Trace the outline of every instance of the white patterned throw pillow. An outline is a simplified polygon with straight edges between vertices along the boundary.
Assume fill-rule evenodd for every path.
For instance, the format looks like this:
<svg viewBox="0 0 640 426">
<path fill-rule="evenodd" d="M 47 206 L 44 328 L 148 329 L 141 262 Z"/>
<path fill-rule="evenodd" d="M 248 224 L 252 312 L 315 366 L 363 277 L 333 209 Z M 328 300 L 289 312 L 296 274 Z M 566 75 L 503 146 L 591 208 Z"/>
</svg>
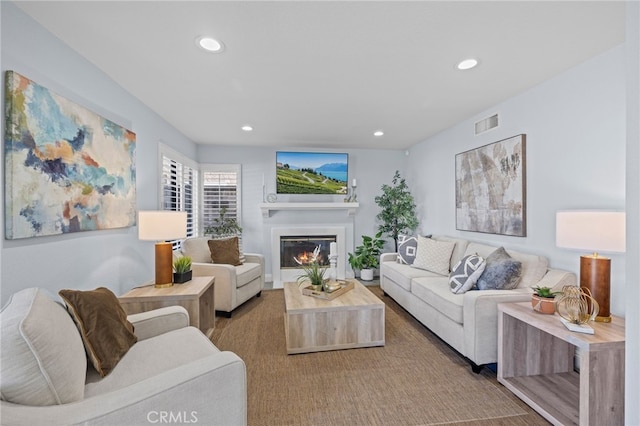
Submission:
<svg viewBox="0 0 640 426">
<path fill-rule="evenodd" d="M 453 250 L 455 246 L 455 242 L 444 241 L 440 241 L 429 238 L 418 236 L 418 242 L 415 259 L 412 267 L 423 269 L 442 275 L 448 275 L 450 271 L 450 261 Z"/>
<path fill-rule="evenodd" d="M 476 254 L 464 256 L 455 266 L 449 276 L 449 282 L 451 291 L 455 294 L 462 294 L 471 289 L 485 270 L 486 262 L 484 258 Z"/>
</svg>

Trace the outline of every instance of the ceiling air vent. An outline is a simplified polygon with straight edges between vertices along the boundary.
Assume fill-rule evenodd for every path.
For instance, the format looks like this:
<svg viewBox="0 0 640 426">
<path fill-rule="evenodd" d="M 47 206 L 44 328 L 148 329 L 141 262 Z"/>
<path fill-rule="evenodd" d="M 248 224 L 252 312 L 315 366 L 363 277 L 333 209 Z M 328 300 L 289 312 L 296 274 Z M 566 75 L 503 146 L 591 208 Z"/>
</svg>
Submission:
<svg viewBox="0 0 640 426">
<path fill-rule="evenodd" d="M 475 135 L 477 135 L 494 128 L 498 127 L 499 123 L 498 118 L 498 113 L 491 116 L 481 120 L 475 123 Z"/>
</svg>

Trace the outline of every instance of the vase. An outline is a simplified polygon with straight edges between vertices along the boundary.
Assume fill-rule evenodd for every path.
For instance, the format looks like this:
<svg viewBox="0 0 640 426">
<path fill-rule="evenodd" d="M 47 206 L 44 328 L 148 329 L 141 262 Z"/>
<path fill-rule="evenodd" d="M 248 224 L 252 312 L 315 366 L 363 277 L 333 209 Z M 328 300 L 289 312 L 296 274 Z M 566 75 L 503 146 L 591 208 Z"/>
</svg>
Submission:
<svg viewBox="0 0 640 426">
<path fill-rule="evenodd" d="M 317 285 L 313 285 L 313 283 L 311 286 L 314 291 L 316 291 L 320 292 L 324 289 L 323 288 L 322 284 Z"/>
<path fill-rule="evenodd" d="M 372 269 L 362 269 L 360 272 L 360 278 L 364 281 L 372 281 L 373 279 L 374 274 L 374 270 Z"/>
<path fill-rule="evenodd" d="M 173 283 L 180 284 L 184 283 L 191 280 L 192 278 L 192 270 L 182 273 L 178 273 L 174 272 L 173 275 Z"/>
<path fill-rule="evenodd" d="M 554 298 L 546 298 L 538 296 L 534 294 L 531 301 L 532 307 L 534 311 L 544 314 L 554 314 L 556 310 L 556 302 Z"/>
</svg>

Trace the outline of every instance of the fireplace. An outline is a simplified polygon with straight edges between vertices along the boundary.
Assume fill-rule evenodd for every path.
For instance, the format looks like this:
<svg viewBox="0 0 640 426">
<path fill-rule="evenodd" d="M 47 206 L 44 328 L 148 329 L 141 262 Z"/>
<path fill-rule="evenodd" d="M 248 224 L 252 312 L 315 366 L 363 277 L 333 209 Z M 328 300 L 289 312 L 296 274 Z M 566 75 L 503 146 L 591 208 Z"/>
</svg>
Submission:
<svg viewBox="0 0 640 426">
<path fill-rule="evenodd" d="M 297 277 L 303 273 L 302 267 L 293 259 L 295 258 L 304 263 L 311 257 L 314 250 L 318 247 L 318 259 L 321 265 L 329 267 L 330 244 L 335 241 L 337 252 L 337 278 L 345 279 L 347 250 L 346 243 L 346 232 L 344 226 L 320 226 L 292 227 L 275 227 L 271 228 L 272 262 L 272 269 L 274 288 L 281 287 L 282 282 L 296 281 Z"/>
<path fill-rule="evenodd" d="M 308 235 L 306 236 L 280 236 L 280 265 L 281 269 L 300 268 L 300 264 L 306 265 L 312 261 L 314 256 L 314 250 L 318 249 L 316 260 L 320 266 L 329 266 L 330 243 L 336 242 L 336 235 Z"/>
</svg>

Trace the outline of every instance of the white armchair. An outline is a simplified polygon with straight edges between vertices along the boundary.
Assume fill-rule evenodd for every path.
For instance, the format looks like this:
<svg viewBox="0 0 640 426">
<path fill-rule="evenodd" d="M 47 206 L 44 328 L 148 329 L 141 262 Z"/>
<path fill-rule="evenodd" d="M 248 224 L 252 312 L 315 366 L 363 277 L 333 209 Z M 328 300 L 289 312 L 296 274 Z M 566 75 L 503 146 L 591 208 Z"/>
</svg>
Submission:
<svg viewBox="0 0 640 426">
<path fill-rule="evenodd" d="M 208 243 L 209 237 L 194 237 L 183 240 L 181 251 L 174 253 L 174 257 L 185 256 L 191 257 L 193 276 L 215 276 L 214 293 L 215 312 L 231 318 L 232 311 L 254 296 L 260 297 L 265 281 L 265 263 L 263 254 L 244 253 L 244 263 L 238 266 L 212 263 L 211 254 Z"/>
<path fill-rule="evenodd" d="M 101 378 L 92 367 L 87 368 L 86 354 L 77 328 L 66 309 L 39 289 L 31 288 L 15 293 L 0 315 L 2 331 L 1 360 L 1 395 L 0 409 L 2 425 L 146 425 L 168 419 L 173 423 L 194 423 L 212 425 L 247 425 L 247 399 L 246 368 L 244 363 L 235 353 L 219 351 L 198 329 L 189 326 L 188 312 L 183 308 L 176 306 L 129 316 L 139 340 L 135 343 L 106 377 Z"/>
</svg>

